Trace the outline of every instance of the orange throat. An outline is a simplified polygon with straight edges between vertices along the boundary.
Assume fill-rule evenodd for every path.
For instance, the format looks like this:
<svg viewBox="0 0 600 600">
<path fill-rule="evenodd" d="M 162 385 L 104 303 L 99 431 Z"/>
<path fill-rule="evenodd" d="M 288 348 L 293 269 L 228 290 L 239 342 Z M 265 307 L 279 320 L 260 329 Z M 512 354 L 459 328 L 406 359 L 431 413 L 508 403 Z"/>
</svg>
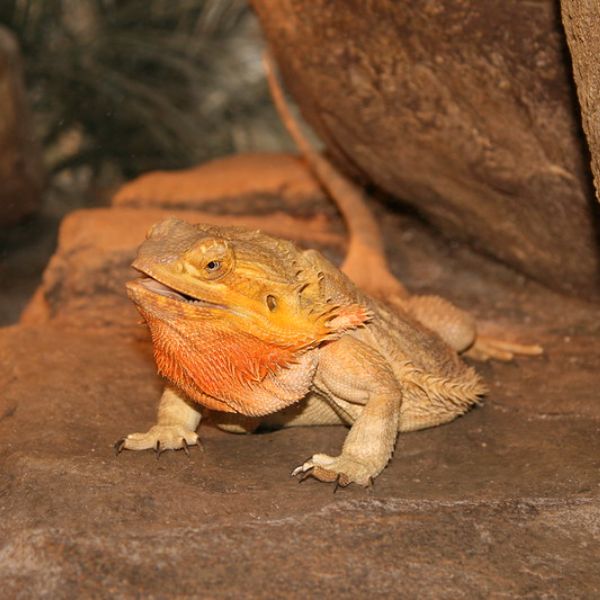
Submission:
<svg viewBox="0 0 600 600">
<path fill-rule="evenodd" d="M 159 372 L 196 401 L 214 410 L 237 412 L 240 399 L 246 397 L 269 376 L 294 364 L 302 349 L 291 346 L 286 347 L 267 342 L 249 334 L 224 328 L 222 324 L 209 321 L 188 321 L 184 319 L 168 322 L 142 311 L 152 334 L 155 358 Z"/>
</svg>

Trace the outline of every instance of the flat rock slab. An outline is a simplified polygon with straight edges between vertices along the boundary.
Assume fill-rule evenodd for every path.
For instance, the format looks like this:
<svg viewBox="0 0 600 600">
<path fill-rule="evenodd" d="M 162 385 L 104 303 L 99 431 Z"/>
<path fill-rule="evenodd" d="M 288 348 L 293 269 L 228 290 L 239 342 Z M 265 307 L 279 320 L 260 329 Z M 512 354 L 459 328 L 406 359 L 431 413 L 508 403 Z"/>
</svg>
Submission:
<svg viewBox="0 0 600 600">
<path fill-rule="evenodd" d="M 332 215 L 336 212 L 317 181 L 297 155 L 282 153 L 247 153 L 227 156 L 204 163 L 189 169 L 169 171 L 156 171 L 145 174 L 122 186 L 112 200 L 113 206 L 133 208 L 193 209 L 222 214 L 259 214 L 280 211 L 284 205 L 286 213 L 296 216 L 311 216 L 317 211 Z"/>
<path fill-rule="evenodd" d="M 485 597 L 596 597 L 600 592 L 600 574 L 597 563 L 600 541 L 600 410 L 597 405 L 597 388 L 585 364 L 573 362 L 568 377 L 588 383 L 578 391 L 578 410 L 564 398 L 570 387 L 559 375 L 566 356 L 555 348 L 544 361 L 523 360 L 514 365 L 492 365 L 483 369 L 492 390 L 484 406 L 447 426 L 400 436 L 393 461 L 369 492 L 352 486 L 333 494 L 331 486 L 308 480 L 299 486 L 288 473 L 314 451 L 336 452 L 346 431 L 335 427 L 293 429 L 243 437 L 201 427 L 204 450 L 193 448 L 189 459 L 181 452 L 167 452 L 157 461 L 152 452 L 113 454 L 112 443 L 124 434 L 150 426 L 161 388 L 148 345 L 122 335 L 41 326 L 8 328 L 0 331 L 1 387 L 0 420 L 0 581 L 6 597 L 146 597 L 191 596 L 228 598 L 290 596 L 462 598 Z M 598 356 L 598 341 L 572 340 Z M 538 403 L 542 389 L 545 406 L 553 405 L 551 414 Z"/>
</svg>

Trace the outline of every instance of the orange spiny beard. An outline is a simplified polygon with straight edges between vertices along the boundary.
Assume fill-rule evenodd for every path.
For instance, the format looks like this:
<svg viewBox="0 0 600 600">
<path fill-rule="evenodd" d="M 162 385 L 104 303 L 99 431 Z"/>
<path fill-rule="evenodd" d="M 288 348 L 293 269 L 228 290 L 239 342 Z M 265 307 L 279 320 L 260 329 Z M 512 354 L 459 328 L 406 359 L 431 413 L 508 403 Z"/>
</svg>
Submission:
<svg viewBox="0 0 600 600">
<path fill-rule="evenodd" d="M 245 333 L 226 329 L 221 321 L 188 321 L 179 318 L 176 322 L 166 322 L 146 313 L 145 317 L 152 333 L 155 358 L 159 372 L 196 401 L 211 409 L 232 412 L 237 410 L 230 405 L 238 406 L 240 397 L 248 396 L 253 388 L 267 376 L 294 363 L 298 348 L 278 346 Z"/>
</svg>

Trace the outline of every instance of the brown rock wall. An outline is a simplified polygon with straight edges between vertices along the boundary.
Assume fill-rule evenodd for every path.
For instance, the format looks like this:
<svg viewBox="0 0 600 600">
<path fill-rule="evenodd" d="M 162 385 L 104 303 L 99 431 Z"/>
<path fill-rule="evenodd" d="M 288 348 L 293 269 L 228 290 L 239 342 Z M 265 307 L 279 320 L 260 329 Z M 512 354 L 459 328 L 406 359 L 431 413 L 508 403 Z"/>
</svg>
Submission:
<svg viewBox="0 0 600 600">
<path fill-rule="evenodd" d="M 414 206 L 446 236 L 466 240 L 488 254 L 553 287 L 577 294 L 599 294 L 598 220 L 558 8 L 549 0 L 539 2 L 458 0 L 399 2 L 370 2 L 339 0 L 252 0 L 289 89 L 306 117 L 339 163 L 399 201 Z"/>
<path fill-rule="evenodd" d="M 571 54 L 573 69 L 573 74 L 576 82 L 579 101 L 581 109 L 582 122 L 587 138 L 591 156 L 591 166 L 594 176 L 597 200 L 600 200 L 600 26 L 600 4 L 595 0 L 561 0 L 562 18 Z"/>
</svg>

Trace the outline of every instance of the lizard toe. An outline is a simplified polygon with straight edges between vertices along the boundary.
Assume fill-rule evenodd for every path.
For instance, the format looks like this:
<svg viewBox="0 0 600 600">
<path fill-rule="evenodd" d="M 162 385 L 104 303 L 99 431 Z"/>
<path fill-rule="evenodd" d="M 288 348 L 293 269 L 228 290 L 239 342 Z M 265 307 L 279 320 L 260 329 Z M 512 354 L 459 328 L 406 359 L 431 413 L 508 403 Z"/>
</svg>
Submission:
<svg viewBox="0 0 600 600">
<path fill-rule="evenodd" d="M 335 483 L 335 490 L 339 487 L 345 487 L 353 483 L 366 487 L 371 486 L 374 478 L 377 474 L 368 464 L 349 455 L 345 454 L 335 457 L 324 454 L 315 454 L 312 458 L 306 461 L 292 472 L 292 476 L 301 475 L 301 482 L 308 477 L 310 477 L 326 483 Z"/>
<path fill-rule="evenodd" d="M 512 361 L 517 356 L 538 356 L 543 354 L 543 349 L 540 345 L 534 344 L 523 344 L 515 342 L 498 339 L 489 336 L 479 335 L 474 344 L 465 354 L 471 358 L 481 361 L 486 361 L 491 359 L 505 362 Z"/>
<path fill-rule="evenodd" d="M 152 449 L 159 454 L 167 450 L 175 450 L 182 449 L 187 453 L 188 447 L 199 443 L 198 434 L 179 425 L 155 425 L 148 431 L 144 433 L 133 433 L 118 441 L 115 445 L 115 450 L 118 455 L 123 449 L 132 450 L 141 450 Z"/>
</svg>

